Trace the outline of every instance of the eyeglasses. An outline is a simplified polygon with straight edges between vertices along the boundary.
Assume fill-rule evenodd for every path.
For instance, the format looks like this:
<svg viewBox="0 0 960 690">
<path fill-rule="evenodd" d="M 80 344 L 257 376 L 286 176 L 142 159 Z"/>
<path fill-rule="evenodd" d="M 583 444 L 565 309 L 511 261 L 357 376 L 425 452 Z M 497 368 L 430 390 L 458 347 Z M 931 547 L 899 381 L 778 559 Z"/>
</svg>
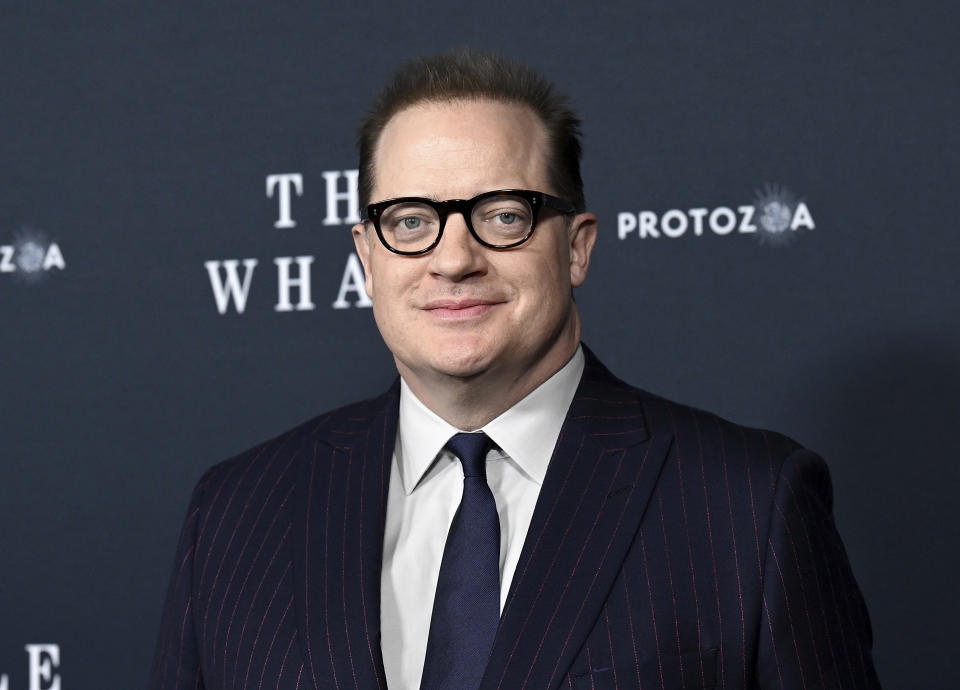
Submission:
<svg viewBox="0 0 960 690">
<path fill-rule="evenodd" d="M 372 222 L 381 242 L 388 250 L 401 255 L 419 255 L 429 252 L 439 243 L 448 217 L 452 213 L 461 213 L 472 236 L 483 246 L 495 249 L 510 249 L 525 243 L 532 235 L 541 209 L 550 208 L 565 214 L 575 214 L 575 206 L 566 200 L 538 191 L 507 189 L 486 192 L 467 200 L 455 199 L 440 201 L 419 197 L 402 197 L 369 204 L 366 208 L 367 220 Z"/>
</svg>

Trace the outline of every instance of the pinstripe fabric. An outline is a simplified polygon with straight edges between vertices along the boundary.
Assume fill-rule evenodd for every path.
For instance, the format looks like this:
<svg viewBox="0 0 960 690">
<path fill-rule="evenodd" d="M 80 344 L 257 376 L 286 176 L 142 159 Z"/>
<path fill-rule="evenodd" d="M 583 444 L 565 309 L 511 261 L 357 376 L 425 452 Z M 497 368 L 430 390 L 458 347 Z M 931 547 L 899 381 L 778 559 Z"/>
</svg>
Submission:
<svg viewBox="0 0 960 690">
<path fill-rule="evenodd" d="M 482 688 L 877 688 L 867 613 L 833 522 L 829 476 L 822 460 L 780 435 L 735 426 L 714 416 L 650 396 L 615 379 L 585 347 L 587 365 L 541 491 L 482 684 Z M 195 489 L 176 557 L 149 688 L 386 688 L 379 648 L 379 577 L 387 487 L 396 428 L 398 393 L 396 385 L 382 397 L 335 411 L 209 470 Z"/>
</svg>

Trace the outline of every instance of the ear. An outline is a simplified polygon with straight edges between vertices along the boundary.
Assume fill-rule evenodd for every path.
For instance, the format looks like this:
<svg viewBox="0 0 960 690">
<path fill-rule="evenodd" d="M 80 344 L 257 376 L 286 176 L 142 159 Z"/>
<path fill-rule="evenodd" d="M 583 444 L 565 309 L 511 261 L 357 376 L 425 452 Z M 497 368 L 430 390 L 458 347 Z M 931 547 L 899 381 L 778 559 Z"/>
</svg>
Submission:
<svg viewBox="0 0 960 690">
<path fill-rule="evenodd" d="M 591 213 L 581 213 L 574 217 L 568 232 L 570 240 L 570 278 L 572 287 L 578 287 L 585 281 L 592 251 L 596 241 L 598 229 L 598 222 L 596 216 Z"/>
<path fill-rule="evenodd" d="M 373 283 L 373 274 L 371 264 L 371 254 L 373 250 L 371 243 L 370 231 L 365 223 L 358 223 L 351 228 L 357 254 L 363 267 L 365 279 L 365 291 L 372 300 L 374 296 Z"/>
</svg>

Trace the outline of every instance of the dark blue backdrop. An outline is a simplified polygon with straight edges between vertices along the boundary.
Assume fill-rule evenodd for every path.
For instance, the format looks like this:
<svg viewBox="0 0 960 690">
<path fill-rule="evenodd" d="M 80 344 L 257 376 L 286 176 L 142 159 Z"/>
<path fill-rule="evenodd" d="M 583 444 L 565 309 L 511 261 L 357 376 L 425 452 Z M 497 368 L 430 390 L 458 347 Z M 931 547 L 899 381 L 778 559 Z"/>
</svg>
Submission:
<svg viewBox="0 0 960 690">
<path fill-rule="evenodd" d="M 0 469 L 0 687 L 25 690 L 31 673 L 61 678 L 62 688 L 134 688 L 145 682 L 176 536 L 191 487 L 204 468 L 321 411 L 382 390 L 395 373 L 367 308 L 358 305 L 346 198 L 329 197 L 328 179 L 344 197 L 355 160 L 352 128 L 379 84 L 405 57 L 464 44 L 496 50 L 539 67 L 566 90 L 585 119 L 585 176 L 589 206 L 600 218 L 601 234 L 588 283 L 578 294 L 588 344 L 622 377 L 649 390 L 712 410 L 738 422 L 781 430 L 825 455 L 834 471 L 838 522 L 873 616 L 876 665 L 887 688 L 952 687 L 951 624 L 960 618 L 956 593 L 958 525 L 952 504 L 958 485 L 960 245 L 956 234 L 958 10 L 947 3 L 699 3 L 658 1 L 550 6 L 523 2 L 455 6 L 442 3 L 234 3 L 229 7 L 4 2 L 0 10 Z M 300 174 L 283 228 L 278 187 L 268 196 L 268 175 Z M 233 260 L 238 293 L 217 309 Z"/>
</svg>

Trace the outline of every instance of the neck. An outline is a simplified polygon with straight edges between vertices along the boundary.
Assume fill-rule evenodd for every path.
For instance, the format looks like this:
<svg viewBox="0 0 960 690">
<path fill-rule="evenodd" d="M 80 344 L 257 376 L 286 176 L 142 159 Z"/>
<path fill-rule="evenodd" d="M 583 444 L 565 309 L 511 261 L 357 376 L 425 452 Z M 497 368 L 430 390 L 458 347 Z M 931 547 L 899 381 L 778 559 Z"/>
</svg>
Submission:
<svg viewBox="0 0 960 690">
<path fill-rule="evenodd" d="M 519 402 L 568 363 L 579 345 L 581 329 L 578 315 L 574 313 L 572 320 L 557 339 L 544 350 L 510 367 L 494 367 L 467 377 L 451 376 L 433 372 L 416 372 L 398 363 L 398 369 L 411 390 L 424 405 L 454 427 L 466 431 L 479 429 Z"/>
</svg>

